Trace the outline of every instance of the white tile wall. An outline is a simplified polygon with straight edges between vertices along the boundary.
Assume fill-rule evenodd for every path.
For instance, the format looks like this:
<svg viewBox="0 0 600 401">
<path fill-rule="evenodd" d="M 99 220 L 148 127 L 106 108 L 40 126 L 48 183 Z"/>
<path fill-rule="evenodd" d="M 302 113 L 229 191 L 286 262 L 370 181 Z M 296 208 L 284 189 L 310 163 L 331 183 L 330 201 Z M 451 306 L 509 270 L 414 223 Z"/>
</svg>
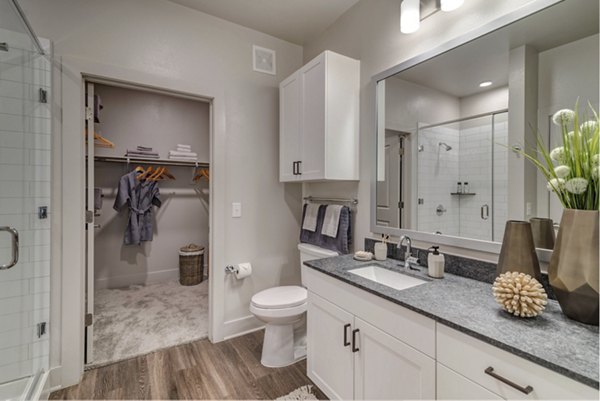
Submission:
<svg viewBox="0 0 600 401">
<path fill-rule="evenodd" d="M 418 230 L 433 233 L 438 231 L 447 235 L 459 235 L 459 201 L 456 196 L 452 196 L 450 192 L 455 192 L 459 174 L 459 130 L 453 127 L 440 126 L 419 130 L 418 144 L 423 146 L 423 151 L 418 153 L 418 197 L 423 199 L 423 204 L 418 205 L 417 222 Z M 440 217 L 436 213 L 437 205 L 441 205 L 447 210 Z M 447 151 L 439 147 L 439 142 L 446 142 L 453 150 Z"/>
<path fill-rule="evenodd" d="M 44 104 L 38 102 L 38 90 L 43 87 L 50 95 L 50 63 L 27 50 L 11 47 L 8 53 L 0 51 L 0 226 L 11 226 L 17 229 L 20 235 L 20 259 L 18 264 L 10 270 L 0 271 L 0 383 L 31 375 L 40 368 L 48 369 L 48 333 L 38 339 L 36 325 L 40 322 L 49 322 L 50 262 L 50 231 L 51 125 L 50 103 Z M 9 234 L 0 233 L 0 262 L 3 263 L 11 258 Z M 49 206 L 49 219 L 38 220 L 37 211 L 39 206 Z"/>
<path fill-rule="evenodd" d="M 419 130 L 419 145 L 423 146 L 423 151 L 418 153 L 418 197 L 423 199 L 423 204 L 418 206 L 418 230 L 428 232 L 440 231 L 444 234 L 484 240 L 502 241 L 507 212 L 507 149 L 501 145 L 507 145 L 507 113 L 494 116 L 494 137 L 492 137 L 492 117 L 486 117 L 467 121 L 462 123 Z M 473 196 L 453 196 L 449 193 L 456 192 L 457 182 L 469 182 L 469 192 L 477 194 Z M 484 204 L 489 206 L 489 217 L 486 221 L 481 218 L 481 208 Z M 441 216 L 436 215 L 436 207 L 441 204 L 448 211 Z M 439 142 L 445 142 L 453 148 L 449 152 L 439 147 Z M 492 181 L 492 164 L 494 172 Z"/>
</svg>

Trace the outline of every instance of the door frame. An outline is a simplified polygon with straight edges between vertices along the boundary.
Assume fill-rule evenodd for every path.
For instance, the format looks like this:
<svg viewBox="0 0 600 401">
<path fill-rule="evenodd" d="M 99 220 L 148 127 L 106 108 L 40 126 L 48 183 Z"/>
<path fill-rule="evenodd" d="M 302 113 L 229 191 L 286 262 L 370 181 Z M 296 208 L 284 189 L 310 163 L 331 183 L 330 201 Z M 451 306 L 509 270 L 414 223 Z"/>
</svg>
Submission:
<svg viewBox="0 0 600 401">
<path fill-rule="evenodd" d="M 207 101 L 210 106 L 210 157 L 211 179 L 209 186 L 209 255 L 209 336 L 209 341 L 214 342 L 223 341 L 225 271 L 214 266 L 225 266 L 225 237 L 224 226 L 214 223 L 225 220 L 226 214 L 225 201 L 226 189 L 222 176 L 226 167 L 225 150 L 226 141 L 225 96 L 223 89 L 209 80 L 190 82 L 146 73 L 69 56 L 63 56 L 55 75 L 59 83 L 60 93 L 55 99 L 61 99 L 62 120 L 57 123 L 56 132 L 61 133 L 61 145 L 53 149 L 53 159 L 59 161 L 57 179 L 54 184 L 59 194 L 60 222 L 62 235 L 60 247 L 60 278 L 52 290 L 53 296 L 60 301 L 59 319 L 54 321 L 61 326 L 60 337 L 53 342 L 53 348 L 60 349 L 57 364 L 51 386 L 67 386 L 77 384 L 83 375 L 84 365 L 85 271 L 85 211 L 85 142 L 84 138 L 85 94 L 85 79 L 105 80 L 113 83 L 186 96 Z M 69 188 L 69 197 L 65 196 L 63 188 Z"/>
</svg>

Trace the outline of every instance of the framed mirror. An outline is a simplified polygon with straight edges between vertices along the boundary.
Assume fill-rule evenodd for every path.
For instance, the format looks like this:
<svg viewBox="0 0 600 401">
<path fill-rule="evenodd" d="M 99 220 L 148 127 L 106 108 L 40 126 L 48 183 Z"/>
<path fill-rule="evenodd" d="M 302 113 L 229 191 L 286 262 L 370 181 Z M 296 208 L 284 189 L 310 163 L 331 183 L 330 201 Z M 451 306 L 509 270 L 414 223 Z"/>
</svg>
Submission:
<svg viewBox="0 0 600 401">
<path fill-rule="evenodd" d="M 554 236 L 563 208 L 555 195 L 546 190 L 546 181 L 518 151 L 523 150 L 533 154 L 538 134 L 549 148 L 561 139 L 559 128 L 551 123 L 551 117 L 558 109 L 574 109 L 577 101 L 581 112 L 590 114 L 590 107 L 599 110 L 599 6 L 597 1 L 565 0 L 545 3 L 543 9 L 522 9 L 460 39 L 376 75 L 377 119 L 377 137 L 376 180 L 372 188 L 371 232 L 395 235 L 408 234 L 419 240 L 498 253 L 507 219 L 531 221 L 537 246 L 541 249 L 552 249 Z"/>
</svg>

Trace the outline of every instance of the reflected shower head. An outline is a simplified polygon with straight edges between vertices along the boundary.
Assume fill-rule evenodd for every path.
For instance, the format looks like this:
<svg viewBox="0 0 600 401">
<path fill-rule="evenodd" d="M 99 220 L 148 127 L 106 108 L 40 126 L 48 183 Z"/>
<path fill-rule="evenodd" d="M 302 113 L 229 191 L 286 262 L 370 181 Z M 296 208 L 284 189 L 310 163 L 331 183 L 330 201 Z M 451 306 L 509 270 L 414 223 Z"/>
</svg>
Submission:
<svg viewBox="0 0 600 401">
<path fill-rule="evenodd" d="M 444 147 L 446 151 L 449 151 L 453 148 L 444 142 L 439 142 L 439 144 L 437 144 L 441 147 Z"/>
</svg>

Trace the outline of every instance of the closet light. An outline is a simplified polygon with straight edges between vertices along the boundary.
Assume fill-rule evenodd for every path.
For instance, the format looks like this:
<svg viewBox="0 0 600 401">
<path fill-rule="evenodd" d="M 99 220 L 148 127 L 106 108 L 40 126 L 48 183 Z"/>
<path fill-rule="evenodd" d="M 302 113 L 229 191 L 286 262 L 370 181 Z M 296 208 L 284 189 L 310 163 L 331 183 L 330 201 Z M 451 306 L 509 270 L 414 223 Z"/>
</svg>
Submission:
<svg viewBox="0 0 600 401">
<path fill-rule="evenodd" d="M 420 25 L 420 0 L 403 0 L 401 4 L 400 27 L 401 32 L 407 34 L 415 32 L 419 29 Z"/>
<path fill-rule="evenodd" d="M 464 2 L 464 0 L 441 0 L 440 2 L 440 6 L 441 10 L 445 12 L 449 12 L 455 10 L 461 6 Z"/>
<path fill-rule="evenodd" d="M 484 81 L 486 82 L 482 82 L 478 85 L 483 88 L 484 87 L 488 87 L 492 85 L 492 82 L 490 81 Z"/>
</svg>

